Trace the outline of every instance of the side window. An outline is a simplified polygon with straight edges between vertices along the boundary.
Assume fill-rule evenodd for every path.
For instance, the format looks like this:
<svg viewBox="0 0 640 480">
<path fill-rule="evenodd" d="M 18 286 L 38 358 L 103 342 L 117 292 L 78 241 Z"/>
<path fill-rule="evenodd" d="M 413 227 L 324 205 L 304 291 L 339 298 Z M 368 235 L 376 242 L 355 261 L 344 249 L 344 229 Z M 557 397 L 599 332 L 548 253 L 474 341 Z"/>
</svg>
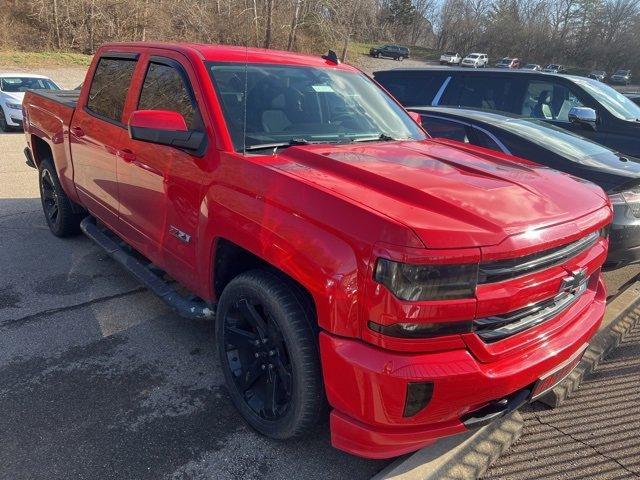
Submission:
<svg viewBox="0 0 640 480">
<path fill-rule="evenodd" d="M 465 143 L 470 143 L 467 127 L 466 125 L 453 121 L 423 115 L 421 118 L 422 120 L 422 125 L 429 134 L 434 138 L 445 138 Z"/>
<path fill-rule="evenodd" d="M 175 111 L 181 114 L 184 118 L 189 129 L 201 129 L 201 120 L 194 106 L 190 92 L 181 75 L 176 69 L 168 65 L 152 62 L 149 65 L 142 88 L 138 105 L 138 109 L 145 110 L 166 110 Z"/>
<path fill-rule="evenodd" d="M 416 75 L 412 74 L 406 75 L 392 75 L 382 75 L 377 79 L 403 106 L 428 106 L 432 104 L 433 99 L 440 88 L 446 77 L 441 75 Z"/>
<path fill-rule="evenodd" d="M 486 133 L 478 128 L 474 128 L 473 131 L 474 140 L 474 144 L 479 146 L 501 152 L 503 151 L 497 143 Z"/>
<path fill-rule="evenodd" d="M 453 77 L 442 98 L 439 105 L 448 105 L 502 111 L 510 111 L 512 96 L 514 88 L 514 81 L 508 76 L 496 76 L 490 77 L 482 75 L 462 75 Z"/>
<path fill-rule="evenodd" d="M 109 58 L 105 57 L 100 59 L 96 68 L 92 81 L 87 102 L 87 108 L 94 113 L 116 122 L 120 123 L 126 99 L 134 69 L 136 64 L 136 60 L 119 58 Z"/>
<path fill-rule="evenodd" d="M 559 83 L 551 81 L 530 81 L 526 89 L 522 105 L 519 113 L 525 116 L 549 120 L 555 120 L 568 122 L 568 113 L 571 108 L 575 106 L 584 106 L 578 98 L 569 88 Z"/>
</svg>

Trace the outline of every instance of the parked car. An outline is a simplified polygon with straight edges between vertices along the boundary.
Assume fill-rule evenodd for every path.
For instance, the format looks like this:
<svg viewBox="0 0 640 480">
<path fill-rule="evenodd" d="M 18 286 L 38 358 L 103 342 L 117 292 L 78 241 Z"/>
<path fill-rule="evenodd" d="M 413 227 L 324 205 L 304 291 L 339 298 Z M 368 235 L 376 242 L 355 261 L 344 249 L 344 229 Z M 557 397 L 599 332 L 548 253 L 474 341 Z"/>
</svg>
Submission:
<svg viewBox="0 0 640 480">
<path fill-rule="evenodd" d="M 549 64 L 542 69 L 542 72 L 551 73 L 555 73 L 557 74 L 562 73 L 566 71 L 565 67 L 563 65 L 555 64 Z"/>
<path fill-rule="evenodd" d="M 505 57 L 499 61 L 495 66 L 497 68 L 513 68 L 515 69 L 520 68 L 521 64 L 520 60 L 517 58 L 513 58 Z"/>
<path fill-rule="evenodd" d="M 632 78 L 631 71 L 622 69 L 616 71 L 610 78 L 610 83 L 615 84 L 627 85 L 631 84 Z"/>
<path fill-rule="evenodd" d="M 329 402 L 333 446 L 372 459 L 394 457 L 433 443 L 435 439 L 481 427 L 544 393 L 573 369 L 602 320 L 606 301 L 601 269 L 607 250 L 606 228 L 612 215 L 608 199 L 600 187 L 527 161 L 459 144 L 447 146 L 429 139 L 410 114 L 358 69 L 337 62 L 334 55 L 319 57 L 241 47 L 156 43 L 102 45 L 95 54 L 80 92 L 27 92 L 24 100 L 27 161 L 37 168 L 45 220 L 54 235 L 65 237 L 80 229 L 182 316 L 215 320 L 215 339 L 229 396 L 248 425 L 271 438 L 284 439 L 310 433 Z M 181 296 L 164 273 L 192 295 Z"/>
<path fill-rule="evenodd" d="M 521 68 L 524 70 L 537 71 L 541 71 L 542 69 L 541 65 L 530 63 L 525 65 Z"/>
<path fill-rule="evenodd" d="M 606 72 L 602 70 L 593 70 L 588 74 L 588 78 L 590 78 L 601 82 L 605 82 L 607 77 Z"/>
<path fill-rule="evenodd" d="M 375 72 L 374 77 L 406 107 L 433 106 L 458 106 L 507 112 L 528 117 L 538 118 L 576 133 L 624 154 L 640 158 L 640 107 L 623 95 L 604 83 L 583 77 L 517 70 L 481 71 L 434 67 L 417 69 L 403 69 Z M 577 115 L 570 117 L 569 113 L 573 107 L 579 107 Z"/>
<path fill-rule="evenodd" d="M 462 58 L 458 53 L 449 52 L 442 54 L 440 57 L 440 64 L 442 65 L 446 64 L 449 65 L 459 65 L 462 60 Z"/>
<path fill-rule="evenodd" d="M 47 89 L 60 90 L 59 86 L 55 84 L 52 80 L 44 76 L 21 73 L 0 73 L 0 131 L 7 131 L 13 128 L 21 128 L 23 123 L 22 108 L 22 103 L 25 93 L 29 89 Z"/>
<path fill-rule="evenodd" d="M 607 268 L 616 268 L 640 261 L 640 159 L 623 155 L 584 138 L 539 120 L 511 115 L 469 109 L 440 107 L 427 107 L 412 110 L 421 114 L 423 126 L 432 137 L 450 139 L 490 149 L 535 162 L 595 183 L 607 192 L 614 208 L 614 216 L 609 239 L 610 248 L 606 263 Z"/>
<path fill-rule="evenodd" d="M 479 53 L 471 53 L 465 57 L 462 61 L 460 65 L 464 67 L 483 68 L 487 66 L 489 61 L 487 54 Z"/>
<path fill-rule="evenodd" d="M 406 47 L 395 45 L 385 45 L 380 47 L 374 47 L 370 49 L 370 56 L 378 58 L 383 57 L 392 58 L 392 59 L 401 61 L 406 58 L 409 58 L 410 52 L 408 48 Z"/>
</svg>

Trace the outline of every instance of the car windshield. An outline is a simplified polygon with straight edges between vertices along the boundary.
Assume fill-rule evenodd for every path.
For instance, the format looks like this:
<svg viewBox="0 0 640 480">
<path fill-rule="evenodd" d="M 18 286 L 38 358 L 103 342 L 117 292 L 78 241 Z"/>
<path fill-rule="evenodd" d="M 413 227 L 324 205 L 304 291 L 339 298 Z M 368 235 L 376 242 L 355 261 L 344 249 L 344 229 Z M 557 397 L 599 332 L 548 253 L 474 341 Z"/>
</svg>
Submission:
<svg viewBox="0 0 640 480">
<path fill-rule="evenodd" d="M 258 150 L 261 145 L 315 143 L 335 143 L 398 139 L 425 139 L 426 135 L 401 106 L 363 74 L 336 69 L 266 64 L 208 63 L 209 68 L 236 151 Z"/>
<path fill-rule="evenodd" d="M 573 81 L 582 87 L 590 94 L 612 114 L 621 119 L 632 121 L 636 121 L 640 119 L 640 107 L 627 97 L 607 85 L 593 80 L 580 78 Z"/>
<path fill-rule="evenodd" d="M 450 56 L 455 56 L 456 54 L 457 53 L 450 52 L 446 52 L 445 55 Z"/>
<path fill-rule="evenodd" d="M 505 58 L 499 61 L 500 64 L 507 64 L 511 63 L 511 59 L 507 58 Z"/>
<path fill-rule="evenodd" d="M 593 71 L 592 74 L 597 75 L 601 75 L 605 73 L 604 71 L 599 71 L 595 70 L 597 71 Z"/>
<path fill-rule="evenodd" d="M 15 93 L 18 92 L 24 92 L 30 89 L 50 89 L 59 90 L 58 86 L 50 80 L 45 78 L 23 77 L 4 77 L 0 79 L 0 91 Z"/>
<path fill-rule="evenodd" d="M 477 54 L 471 54 L 467 56 L 469 57 L 468 58 L 474 59 L 479 57 L 479 55 Z"/>
<path fill-rule="evenodd" d="M 538 65 L 534 64 L 528 64 L 523 68 L 534 68 Z"/>
<path fill-rule="evenodd" d="M 617 71 L 616 71 L 615 75 L 621 75 L 623 76 L 628 74 L 628 70 L 619 70 Z"/>
<path fill-rule="evenodd" d="M 558 69 L 559 67 L 560 66 L 553 64 L 551 64 L 546 67 L 548 69 Z"/>
<path fill-rule="evenodd" d="M 583 163 L 588 163 L 589 158 L 597 159 L 606 156 L 614 155 L 613 151 L 602 146 L 583 137 L 574 134 L 540 120 L 530 119 L 511 119 L 499 125 L 504 129 L 511 132 L 553 152 L 563 156 L 572 158 Z"/>
</svg>

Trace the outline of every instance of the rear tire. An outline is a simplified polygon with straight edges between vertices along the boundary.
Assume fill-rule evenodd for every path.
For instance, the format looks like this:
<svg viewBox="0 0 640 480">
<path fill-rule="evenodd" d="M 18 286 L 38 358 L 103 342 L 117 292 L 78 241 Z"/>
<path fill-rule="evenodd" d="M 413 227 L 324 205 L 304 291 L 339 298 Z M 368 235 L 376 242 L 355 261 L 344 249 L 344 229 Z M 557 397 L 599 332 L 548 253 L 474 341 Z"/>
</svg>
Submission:
<svg viewBox="0 0 640 480">
<path fill-rule="evenodd" d="M 243 418 L 251 427 L 264 435 L 274 439 L 283 440 L 301 436 L 308 432 L 323 415 L 325 404 L 325 395 L 321 371 L 316 322 L 313 308 L 301 293 L 299 287 L 287 279 L 269 271 L 254 270 L 237 275 L 223 290 L 217 307 L 216 324 L 216 340 L 220 362 L 231 399 Z"/>
<path fill-rule="evenodd" d="M 39 170 L 39 181 L 40 195 L 44 214 L 48 225 L 52 233 L 59 237 L 66 237 L 78 234 L 80 231 L 79 225 L 85 214 L 74 212 L 73 203 L 67 196 L 62 188 L 58 178 L 57 173 L 50 160 L 44 160 L 41 164 Z"/>
</svg>

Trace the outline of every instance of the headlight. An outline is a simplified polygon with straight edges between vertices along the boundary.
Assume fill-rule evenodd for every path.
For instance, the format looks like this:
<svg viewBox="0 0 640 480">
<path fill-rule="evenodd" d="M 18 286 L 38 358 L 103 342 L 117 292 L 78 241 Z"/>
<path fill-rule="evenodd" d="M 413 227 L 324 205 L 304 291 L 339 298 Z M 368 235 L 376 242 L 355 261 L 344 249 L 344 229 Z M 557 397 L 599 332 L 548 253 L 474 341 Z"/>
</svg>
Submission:
<svg viewBox="0 0 640 480">
<path fill-rule="evenodd" d="M 374 277 L 376 281 L 384 285 L 397 297 L 403 300 L 414 301 L 439 300 L 473 298 L 478 280 L 478 264 L 442 265 L 413 265 L 396 262 L 380 257 L 377 261 Z"/>
<path fill-rule="evenodd" d="M 22 109 L 22 105 L 18 103 L 14 103 L 6 102 L 6 106 L 10 109 L 16 110 L 20 110 Z"/>
</svg>

